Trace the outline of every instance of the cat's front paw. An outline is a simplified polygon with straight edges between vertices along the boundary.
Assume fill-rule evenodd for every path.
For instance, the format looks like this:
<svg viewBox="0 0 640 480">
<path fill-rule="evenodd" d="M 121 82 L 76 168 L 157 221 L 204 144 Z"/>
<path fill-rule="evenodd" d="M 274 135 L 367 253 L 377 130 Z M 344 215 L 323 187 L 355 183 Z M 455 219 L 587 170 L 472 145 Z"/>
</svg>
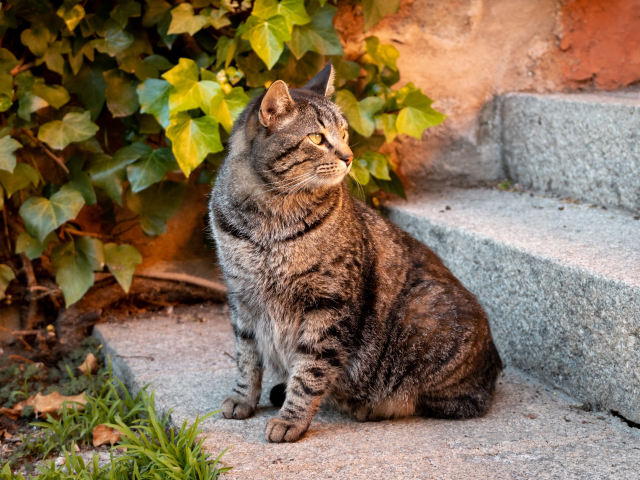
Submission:
<svg viewBox="0 0 640 480">
<path fill-rule="evenodd" d="M 254 407 L 247 402 L 246 399 L 232 396 L 226 398 L 222 403 L 221 407 L 220 407 L 223 417 L 227 419 L 235 419 L 239 420 L 248 418 L 254 414 Z"/>
<path fill-rule="evenodd" d="M 306 426 L 298 424 L 277 417 L 270 420 L 267 425 L 265 433 L 266 439 L 270 442 L 275 443 L 290 442 L 294 442 L 301 438 L 301 437 L 305 432 L 307 428 Z"/>
</svg>

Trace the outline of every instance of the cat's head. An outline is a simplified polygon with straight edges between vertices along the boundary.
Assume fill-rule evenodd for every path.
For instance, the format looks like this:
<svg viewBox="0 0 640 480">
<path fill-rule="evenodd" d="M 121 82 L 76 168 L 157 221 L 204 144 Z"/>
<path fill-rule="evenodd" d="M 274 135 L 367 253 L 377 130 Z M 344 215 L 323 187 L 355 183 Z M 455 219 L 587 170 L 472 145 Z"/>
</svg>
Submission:
<svg viewBox="0 0 640 480">
<path fill-rule="evenodd" d="M 340 183 L 350 171 L 353 155 L 348 143 L 348 124 L 339 107 L 330 100 L 334 92 L 334 69 L 329 64 L 301 89 L 289 89 L 283 81 L 275 81 L 259 101 L 259 109 L 252 109 L 258 120 L 251 122 L 254 129 L 252 155 L 252 165 L 266 183 L 275 186 L 277 190 L 303 191 Z"/>
</svg>

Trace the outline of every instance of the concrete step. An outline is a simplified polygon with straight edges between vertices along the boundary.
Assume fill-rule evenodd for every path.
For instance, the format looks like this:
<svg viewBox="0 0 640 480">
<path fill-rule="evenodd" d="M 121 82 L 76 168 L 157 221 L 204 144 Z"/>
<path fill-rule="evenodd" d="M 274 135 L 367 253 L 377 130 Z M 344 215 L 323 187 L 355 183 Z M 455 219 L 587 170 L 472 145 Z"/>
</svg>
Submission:
<svg viewBox="0 0 640 480">
<path fill-rule="evenodd" d="M 436 252 L 468 289 L 478 296 L 489 316 L 493 335 L 501 355 L 507 362 L 569 393 L 582 402 L 614 411 L 640 424 L 640 223 L 631 213 L 621 210 L 605 210 L 530 194 L 479 189 L 448 189 L 409 198 L 409 202 L 393 201 L 386 206 L 390 219 Z"/>
<path fill-rule="evenodd" d="M 222 460 L 234 468 L 221 479 L 370 479 L 374 478 L 469 479 L 559 478 L 566 479 L 640 478 L 640 433 L 607 413 L 588 412 L 569 398 L 509 368 L 499 380 L 492 408 L 486 417 L 464 421 L 453 421 L 417 418 L 361 424 L 348 416 L 323 407 L 302 439 L 295 444 L 269 444 L 264 441 L 264 430 L 268 421 L 278 413 L 270 403 L 267 395 L 274 383 L 268 371 L 263 384 L 263 393 L 255 416 L 244 421 L 226 420 L 217 415 L 203 423 L 205 445 L 215 456 L 233 444 Z M 173 407 L 171 423 L 178 427 L 185 420 L 216 410 L 233 386 L 235 369 L 232 334 L 228 316 L 223 308 L 211 305 L 174 308 L 173 312 L 147 313 L 120 323 L 101 323 L 93 331 L 113 361 L 114 372 L 136 391 L 149 381 L 155 390 L 156 405 L 162 413 Z"/>
<path fill-rule="evenodd" d="M 502 156 L 505 172 L 509 178 L 527 187 L 582 199 L 604 205 L 621 207 L 640 212 L 640 91 L 628 92 L 585 94 L 509 94 L 502 98 Z"/>
</svg>

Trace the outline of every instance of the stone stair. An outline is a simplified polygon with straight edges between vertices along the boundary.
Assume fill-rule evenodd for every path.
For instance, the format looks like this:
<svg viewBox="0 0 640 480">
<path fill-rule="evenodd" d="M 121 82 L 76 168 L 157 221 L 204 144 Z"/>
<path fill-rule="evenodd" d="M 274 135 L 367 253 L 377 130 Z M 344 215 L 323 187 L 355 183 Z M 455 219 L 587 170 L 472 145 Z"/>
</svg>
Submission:
<svg viewBox="0 0 640 480">
<path fill-rule="evenodd" d="M 434 250 L 457 277 L 479 298 L 488 312 L 495 340 L 505 361 L 595 407 L 607 409 L 640 424 L 640 215 L 640 94 L 634 93 L 551 95 L 513 94 L 501 98 L 502 167 L 511 180 L 525 187 L 526 191 L 450 188 L 431 191 L 385 205 L 390 219 Z"/>
</svg>

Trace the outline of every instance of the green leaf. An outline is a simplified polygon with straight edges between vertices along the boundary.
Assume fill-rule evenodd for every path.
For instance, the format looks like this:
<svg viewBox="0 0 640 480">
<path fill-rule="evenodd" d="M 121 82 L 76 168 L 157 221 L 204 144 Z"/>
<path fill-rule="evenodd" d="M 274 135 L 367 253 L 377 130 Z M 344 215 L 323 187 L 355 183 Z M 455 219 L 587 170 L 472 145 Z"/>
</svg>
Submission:
<svg viewBox="0 0 640 480">
<path fill-rule="evenodd" d="M 209 19 L 202 15 L 194 15 L 194 10 L 192 5 L 188 3 L 182 3 L 171 10 L 172 19 L 168 30 L 168 34 L 176 34 L 187 33 L 192 36 L 197 32 L 209 24 Z"/>
<path fill-rule="evenodd" d="M 109 243 L 104 246 L 104 254 L 105 262 L 109 269 L 123 289 L 128 293 L 132 281 L 136 265 L 142 264 L 142 255 L 131 245 L 118 245 L 114 243 Z"/>
<path fill-rule="evenodd" d="M 322 55 L 333 56 L 340 56 L 344 55 L 341 43 L 333 24 L 333 18 L 338 9 L 330 5 L 325 5 L 314 13 L 311 17 L 311 23 L 304 25 L 296 25 L 293 29 L 291 36 L 291 42 L 288 44 L 293 54 L 299 59 L 308 51 L 312 51 Z"/>
<path fill-rule="evenodd" d="M 374 36 L 365 39 L 367 52 L 378 66 L 380 70 L 385 66 L 397 72 L 397 60 L 400 55 L 397 49 L 393 45 L 385 44 L 381 45 L 379 39 Z"/>
<path fill-rule="evenodd" d="M 92 238 L 88 236 L 82 236 L 75 240 L 76 249 L 80 250 L 85 256 L 93 271 L 102 271 L 105 264 L 105 258 L 103 242 L 96 238 Z"/>
<path fill-rule="evenodd" d="M 170 122 L 169 118 L 170 114 L 169 105 L 169 96 L 173 90 L 173 86 L 168 82 L 164 80 L 154 79 L 147 79 L 138 86 L 137 90 L 141 107 L 141 113 L 148 113 L 154 115 L 163 128 L 167 128 Z"/>
<path fill-rule="evenodd" d="M 134 35 L 128 32 L 124 31 L 122 26 L 115 20 L 111 18 L 105 22 L 105 33 L 106 35 L 104 39 L 96 39 L 91 41 L 91 45 L 100 52 L 113 56 L 125 50 L 134 43 Z"/>
<path fill-rule="evenodd" d="M 85 11 L 82 5 L 77 4 L 70 8 L 71 9 L 66 9 L 64 5 L 59 8 L 56 13 L 59 17 L 63 19 L 68 28 L 71 33 L 85 16 Z"/>
<path fill-rule="evenodd" d="M 56 120 L 45 124 L 40 127 L 38 134 L 38 139 L 46 143 L 54 149 L 61 150 L 71 143 L 78 142 L 89 139 L 98 131 L 99 127 L 90 120 L 92 112 L 86 111 L 82 113 L 71 112 L 66 114 L 62 120 Z"/>
<path fill-rule="evenodd" d="M 362 4 L 364 16 L 364 30 L 365 32 L 377 24 L 381 20 L 384 15 L 397 13 L 400 5 L 400 0 L 363 0 Z"/>
<path fill-rule="evenodd" d="M 4 97 L 0 101 L 0 111 L 5 111 L 12 105 L 13 91 L 13 75 L 11 74 L 11 70 L 18 65 L 18 61 L 10 51 L 4 48 L 0 48 L 0 97 Z"/>
<path fill-rule="evenodd" d="M 20 98 L 19 103 L 19 107 L 17 113 L 20 118 L 28 122 L 31 120 L 31 114 L 36 111 L 43 108 L 44 108 L 50 105 L 43 99 L 39 97 L 34 95 L 30 92 L 27 92 Z"/>
<path fill-rule="evenodd" d="M 368 184 L 370 179 L 370 173 L 368 169 L 368 165 L 366 160 L 362 159 L 357 159 L 353 161 L 351 171 L 355 175 L 357 182 L 364 186 Z"/>
<path fill-rule="evenodd" d="M 140 17 L 142 9 L 139 3 L 133 0 L 118 0 L 118 4 L 110 13 L 110 17 L 116 21 L 124 28 L 126 27 L 128 22 L 129 18 L 134 17 Z"/>
<path fill-rule="evenodd" d="M 397 114 L 390 114 L 382 113 L 376 117 L 376 128 L 383 130 L 385 137 L 386 142 L 390 143 L 394 140 L 398 133 L 396 128 Z"/>
<path fill-rule="evenodd" d="M 83 104 L 91 113 L 91 117 L 93 120 L 97 119 L 102 109 L 105 102 L 105 93 L 107 84 L 104 78 L 103 70 L 96 66 L 84 65 L 79 74 L 66 79 L 64 85 L 67 90 L 77 96 Z"/>
<path fill-rule="evenodd" d="M 134 164 L 127 166 L 127 176 L 131 184 L 132 193 L 138 193 L 153 184 L 160 181 L 168 171 L 174 170 L 178 168 L 177 163 L 173 154 L 169 148 L 160 148 L 151 151 Z"/>
<path fill-rule="evenodd" d="M 139 107 L 137 91 L 136 86 L 129 76 L 117 69 L 113 69 L 103 73 L 107 84 L 105 95 L 108 108 L 114 117 L 126 117 L 131 115 L 137 111 Z"/>
<path fill-rule="evenodd" d="M 192 109 L 201 108 L 206 111 L 213 98 L 217 95 L 222 95 L 222 87 L 216 81 L 208 80 L 198 81 L 199 75 L 199 70 L 197 64 L 193 60 L 185 58 L 181 58 L 178 65 L 167 72 L 162 76 L 172 84 L 174 88 L 169 97 L 169 107 L 171 114 Z"/>
<path fill-rule="evenodd" d="M 11 197 L 15 192 L 26 187 L 30 184 L 37 186 L 40 180 L 40 177 L 37 171 L 29 165 L 25 163 L 20 163 L 15 166 L 12 174 L 4 170 L 0 170 L 0 182 L 6 191 L 7 197 Z"/>
<path fill-rule="evenodd" d="M 27 231 L 33 236 L 43 243 L 48 234 L 69 220 L 74 219 L 83 207 L 85 203 L 81 193 L 66 185 L 48 199 L 41 197 L 30 197 L 21 207 L 19 212 L 24 221 Z"/>
<path fill-rule="evenodd" d="M 146 0 L 147 6 L 142 21 L 142 26 L 147 28 L 155 25 L 160 22 L 171 8 L 171 4 L 163 0 Z"/>
<path fill-rule="evenodd" d="M 12 173 L 16 165 L 16 157 L 14 152 L 19 149 L 23 146 L 16 140 L 7 135 L 1 138 L 0 139 L 0 169 Z"/>
<path fill-rule="evenodd" d="M 49 47 L 49 42 L 53 41 L 55 37 L 52 37 L 48 28 L 41 23 L 36 24 L 35 22 L 30 26 L 33 28 L 26 29 L 22 32 L 20 38 L 23 45 L 27 46 L 32 53 L 38 58 L 44 56 Z"/>
<path fill-rule="evenodd" d="M 367 168 L 374 177 L 378 179 L 390 181 L 391 179 L 389 175 L 389 164 L 387 156 L 378 152 L 368 151 L 359 159 L 366 161 Z"/>
<path fill-rule="evenodd" d="M 178 36 L 169 34 L 168 32 L 171 22 L 173 18 L 171 12 L 167 12 L 157 25 L 157 31 L 162 41 L 167 47 L 170 51 L 173 43 Z"/>
<path fill-rule="evenodd" d="M 186 188 L 184 183 L 176 182 L 167 180 L 153 185 L 137 194 L 127 193 L 127 206 L 134 212 L 140 215 L 140 224 L 145 234 L 152 236 L 161 234 L 166 232 L 166 221 L 176 214 L 180 208 Z"/>
<path fill-rule="evenodd" d="M 68 177 L 70 187 L 81 193 L 87 205 L 92 205 L 96 203 L 96 197 L 95 192 L 91 183 L 90 175 L 82 170 L 84 162 L 83 154 L 75 154 L 67 161 L 66 165 L 69 170 Z"/>
<path fill-rule="evenodd" d="M 218 30 L 222 28 L 231 24 L 231 22 L 227 16 L 226 16 L 230 11 L 224 8 L 218 9 L 212 9 L 208 16 L 209 22 L 214 28 Z M 255 12 L 255 6 L 254 9 Z"/>
<path fill-rule="evenodd" d="M 342 87 L 348 81 L 358 80 L 361 68 L 358 63 L 342 59 L 336 59 L 332 62 L 336 73 L 336 87 Z"/>
<path fill-rule="evenodd" d="M 52 242 L 58 243 L 59 241 L 57 236 L 54 231 L 48 235 L 42 243 L 37 239 L 33 237 L 26 232 L 21 232 L 16 241 L 16 246 L 15 253 L 18 254 L 23 253 L 31 260 L 40 258 L 43 252 L 48 246 Z"/>
<path fill-rule="evenodd" d="M 35 96 L 39 97 L 58 110 L 70 100 L 69 92 L 63 87 L 59 85 L 47 85 L 44 83 L 44 79 L 36 78 L 30 92 Z"/>
<path fill-rule="evenodd" d="M 219 135 L 218 123 L 212 116 L 206 116 L 194 119 L 184 111 L 171 118 L 170 126 L 166 130 L 167 137 L 171 140 L 174 154 L 182 171 L 188 176 L 204 159 L 208 153 L 215 153 L 223 150 Z"/>
<path fill-rule="evenodd" d="M 431 108 L 432 100 L 422 93 L 421 89 L 417 89 L 409 92 L 402 102 L 404 106 L 399 112 L 396 123 L 397 130 L 399 134 L 405 133 L 418 139 L 421 139 L 424 130 L 430 127 L 438 125 L 447 117 L 443 114 Z"/>
<path fill-rule="evenodd" d="M 211 101 L 208 114 L 214 117 L 223 127 L 230 134 L 234 122 L 242 112 L 250 100 L 242 87 L 236 87 L 230 90 L 228 94 L 224 94 L 216 95 Z"/>
<path fill-rule="evenodd" d="M 276 15 L 267 19 L 262 19 L 252 14 L 247 20 L 242 38 L 249 41 L 252 47 L 257 54 L 265 63 L 270 70 L 273 67 L 282 53 L 284 46 L 284 42 L 291 40 L 291 35 L 288 28 L 287 21 L 283 15 Z"/>
<path fill-rule="evenodd" d="M 97 154 L 92 156 L 90 160 L 90 167 L 88 171 L 94 184 L 104 190 L 110 198 L 120 205 L 122 205 L 123 182 L 126 180 L 126 167 L 145 155 L 151 150 L 150 146 L 140 143 L 135 143 L 117 151 L 113 157 L 105 154 Z"/>
<path fill-rule="evenodd" d="M 392 193 L 398 195 L 406 200 L 407 198 L 403 183 L 396 173 L 392 170 L 388 173 L 390 173 L 391 181 L 384 181 L 380 180 L 377 182 L 382 190 L 388 193 Z"/>
<path fill-rule="evenodd" d="M 252 10 L 252 14 L 265 20 L 276 15 L 280 15 L 284 16 L 287 22 L 289 31 L 293 30 L 293 25 L 303 25 L 309 23 L 311 20 L 305 9 L 303 0 L 283 0 L 279 2 L 276 0 L 256 0 Z"/>
<path fill-rule="evenodd" d="M 82 249 L 85 245 L 81 244 L 79 240 L 75 240 L 64 244 L 55 246 L 52 250 L 52 254 L 51 258 L 53 267 L 57 270 L 56 275 L 56 283 L 61 287 L 65 300 L 66 308 L 81 299 L 88 290 L 94 283 L 94 275 L 91 262 L 85 253 Z"/>
<path fill-rule="evenodd" d="M 257 56 L 255 52 L 251 51 L 247 57 L 239 56 L 236 60 L 240 68 L 245 75 L 247 87 L 264 87 L 267 82 L 273 82 L 277 77 L 275 71 L 268 70 L 264 62 Z"/>
<path fill-rule="evenodd" d="M 9 284 L 12 280 L 16 278 L 12 268 L 5 264 L 0 264 L 0 300 L 4 299 L 6 290 Z M 11 476 L 11 473 L 8 474 Z"/>
<path fill-rule="evenodd" d="M 368 97 L 358 102 L 354 95 L 349 90 L 339 90 L 335 96 L 335 101 L 342 109 L 348 120 L 351 127 L 361 134 L 367 137 L 373 134 L 375 127 L 374 115 L 384 106 L 384 100 L 379 97 Z"/>
<path fill-rule="evenodd" d="M 64 76 L 64 69 L 65 61 L 62 55 L 71 53 L 71 47 L 68 38 L 64 38 L 50 44 L 48 49 L 42 58 L 38 58 L 35 62 L 37 66 L 46 63 L 48 69 L 59 74 L 59 75 Z"/>
</svg>

